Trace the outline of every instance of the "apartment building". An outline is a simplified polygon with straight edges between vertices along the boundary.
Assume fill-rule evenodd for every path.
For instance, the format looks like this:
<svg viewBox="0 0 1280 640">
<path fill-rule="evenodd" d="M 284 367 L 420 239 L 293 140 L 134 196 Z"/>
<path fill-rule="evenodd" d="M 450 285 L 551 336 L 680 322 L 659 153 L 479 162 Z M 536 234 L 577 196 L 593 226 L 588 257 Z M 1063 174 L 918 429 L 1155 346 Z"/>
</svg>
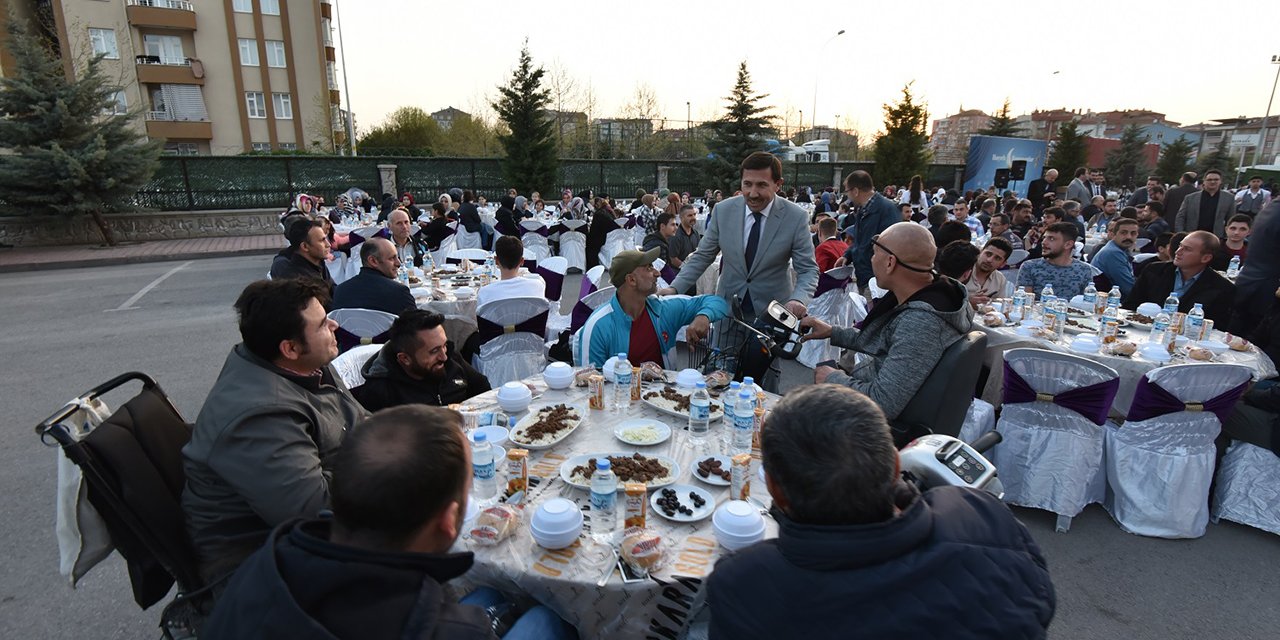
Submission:
<svg viewBox="0 0 1280 640">
<path fill-rule="evenodd" d="M 957 113 L 933 120 L 930 135 L 929 146 L 934 162 L 961 164 L 965 162 L 970 137 L 989 124 L 990 116 L 983 111 L 974 109 L 966 110 L 962 109 Z"/>
<path fill-rule="evenodd" d="M 232 155 L 250 151 L 301 150 L 328 152 L 346 143 L 331 28 L 332 0 L 9 0 L 20 19 L 28 20 L 34 31 L 56 42 L 67 74 L 82 73 L 92 55 L 104 55 L 102 68 L 116 87 L 117 112 L 140 110 L 146 115 L 138 124 L 150 137 L 164 140 L 166 153 L 186 155 Z M 0 59 L 3 75 L 14 73 L 7 52 Z"/>
</svg>

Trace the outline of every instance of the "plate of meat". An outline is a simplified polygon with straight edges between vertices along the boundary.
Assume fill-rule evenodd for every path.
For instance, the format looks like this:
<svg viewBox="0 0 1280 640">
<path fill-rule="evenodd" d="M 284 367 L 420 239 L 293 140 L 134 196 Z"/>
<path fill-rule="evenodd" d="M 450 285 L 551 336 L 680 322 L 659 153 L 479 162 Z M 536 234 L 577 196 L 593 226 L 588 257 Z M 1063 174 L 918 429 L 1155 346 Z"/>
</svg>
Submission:
<svg viewBox="0 0 1280 640">
<path fill-rule="evenodd" d="M 582 424 L 585 413 L 580 407 L 560 403 L 539 408 L 520 420 L 508 436 L 508 440 L 530 450 L 538 450 L 550 448 L 561 442 L 575 431 Z"/>
</svg>

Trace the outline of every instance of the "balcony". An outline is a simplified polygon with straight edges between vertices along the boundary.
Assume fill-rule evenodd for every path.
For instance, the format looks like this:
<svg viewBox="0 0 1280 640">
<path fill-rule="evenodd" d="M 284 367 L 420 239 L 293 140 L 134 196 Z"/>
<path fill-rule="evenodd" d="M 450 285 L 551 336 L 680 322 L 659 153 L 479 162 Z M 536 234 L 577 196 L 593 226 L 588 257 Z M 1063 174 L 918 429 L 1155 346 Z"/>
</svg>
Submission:
<svg viewBox="0 0 1280 640">
<path fill-rule="evenodd" d="M 212 129 L 211 122 L 206 121 L 177 120 L 174 115 L 167 111 L 147 111 L 146 116 L 146 127 L 148 136 L 153 138 L 170 139 L 193 139 L 210 140 L 212 136 Z"/>
<path fill-rule="evenodd" d="M 196 31 L 196 16 L 193 3 L 183 0 L 128 0 L 126 11 L 130 25 L 137 27 L 149 27 Z"/>
<path fill-rule="evenodd" d="M 178 59 L 167 59 L 160 56 L 140 55 L 135 57 L 138 83 L 204 85 L 203 68 L 200 65 L 200 75 L 197 74 L 190 58 Z"/>
</svg>

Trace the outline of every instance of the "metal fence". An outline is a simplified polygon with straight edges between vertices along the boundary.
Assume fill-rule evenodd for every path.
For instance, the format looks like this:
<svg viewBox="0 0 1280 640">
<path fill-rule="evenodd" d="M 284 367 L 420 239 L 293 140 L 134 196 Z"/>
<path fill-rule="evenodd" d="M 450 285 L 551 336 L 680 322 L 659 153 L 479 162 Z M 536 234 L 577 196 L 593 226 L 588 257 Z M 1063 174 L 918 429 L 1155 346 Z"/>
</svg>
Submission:
<svg viewBox="0 0 1280 640">
<path fill-rule="evenodd" d="M 286 207 L 297 193 L 319 195 L 332 204 L 340 194 L 355 186 L 377 197 L 382 190 L 378 165 L 396 165 L 396 194 L 407 191 L 425 201 L 453 187 L 461 187 L 494 199 L 509 187 L 503 175 L 500 158 L 461 159 L 457 158 L 301 156 L 230 156 L 226 157 L 163 157 L 153 179 L 136 194 L 135 205 L 154 210 L 200 210 Z M 695 162 L 680 161 L 626 160 L 561 160 L 557 187 L 630 199 L 640 187 L 650 192 L 658 187 L 659 167 L 668 167 L 668 189 L 700 195 L 707 186 Z M 784 177 L 788 186 L 811 186 L 816 190 L 836 184 L 838 170 L 843 177 L 857 169 L 873 170 L 873 163 L 860 162 L 784 162 Z M 956 173 L 963 165 L 932 165 L 925 183 L 957 185 Z M 558 193 L 543 195 L 548 201 L 560 199 Z"/>
</svg>

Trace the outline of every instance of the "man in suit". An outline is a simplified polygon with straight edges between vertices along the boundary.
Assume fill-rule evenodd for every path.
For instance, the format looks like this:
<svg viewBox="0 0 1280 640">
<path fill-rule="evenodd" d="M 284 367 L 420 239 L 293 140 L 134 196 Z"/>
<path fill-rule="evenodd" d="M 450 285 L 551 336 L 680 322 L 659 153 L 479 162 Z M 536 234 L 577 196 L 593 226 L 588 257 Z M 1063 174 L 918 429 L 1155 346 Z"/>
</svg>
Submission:
<svg viewBox="0 0 1280 640">
<path fill-rule="evenodd" d="M 1058 170 L 1051 168 L 1044 173 L 1044 177 L 1031 182 L 1028 188 L 1028 199 L 1032 202 L 1035 212 L 1039 213 L 1047 206 L 1045 202 L 1045 195 L 1054 191 L 1055 187 L 1054 184 L 1058 176 Z"/>
<path fill-rule="evenodd" d="M 1107 196 L 1105 185 L 1105 179 L 1104 170 L 1095 168 L 1089 170 L 1089 179 L 1087 183 L 1093 196 Z"/>
<path fill-rule="evenodd" d="M 1209 267 L 1219 246 L 1219 239 L 1206 231 L 1193 231 L 1181 242 L 1171 262 L 1153 262 L 1144 267 L 1133 288 L 1123 301 L 1124 308 L 1133 310 L 1143 303 L 1149 302 L 1162 305 L 1172 291 L 1179 299 L 1179 312 L 1189 312 L 1196 302 L 1201 304 L 1207 318 L 1213 320 L 1217 327 L 1226 327 L 1231 315 L 1235 294 L 1235 285 Z"/>
<path fill-rule="evenodd" d="M 1234 212 L 1235 202 L 1231 195 L 1222 191 L 1222 173 L 1216 169 L 1206 171 L 1202 181 L 1202 189 L 1187 196 L 1183 200 L 1175 218 L 1174 228 L 1175 232 L 1202 230 L 1211 232 L 1220 238 L 1224 233 L 1226 221 Z"/>
<path fill-rule="evenodd" d="M 1165 194 L 1163 202 L 1165 211 L 1164 216 L 1171 227 L 1183 201 L 1186 197 L 1197 190 L 1195 185 L 1197 174 L 1190 172 L 1186 172 L 1181 175 L 1178 186 L 1170 189 Z"/>
<path fill-rule="evenodd" d="M 1087 179 L 1088 169 L 1084 167 L 1076 168 L 1074 179 L 1068 184 L 1066 195 L 1066 200 L 1074 200 L 1078 202 L 1082 205 L 1088 204 L 1091 200 L 1093 193 Z"/>
<path fill-rule="evenodd" d="M 394 280 L 402 263 L 395 246 L 389 241 L 383 238 L 374 237 L 363 243 L 360 249 L 361 269 L 359 273 L 336 287 L 333 300 L 333 309 L 358 308 L 378 310 L 393 314 L 415 307 L 414 297 L 406 286 Z"/>
<path fill-rule="evenodd" d="M 1151 199 L 1150 194 L 1156 187 L 1162 187 L 1161 179 L 1157 176 L 1149 176 L 1145 186 L 1137 189 L 1127 200 L 1126 205 L 1129 206 L 1140 207 Z"/>
</svg>

